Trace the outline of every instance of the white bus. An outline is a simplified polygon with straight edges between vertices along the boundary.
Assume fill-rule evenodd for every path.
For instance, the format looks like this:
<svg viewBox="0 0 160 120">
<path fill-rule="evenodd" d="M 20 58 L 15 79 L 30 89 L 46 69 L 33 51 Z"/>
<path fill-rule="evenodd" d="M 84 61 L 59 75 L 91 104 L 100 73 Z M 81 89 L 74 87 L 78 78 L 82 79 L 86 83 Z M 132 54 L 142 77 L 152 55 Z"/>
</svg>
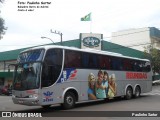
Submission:
<svg viewBox="0 0 160 120">
<path fill-rule="evenodd" d="M 133 97 L 139 97 L 141 93 L 147 92 L 151 91 L 152 87 L 152 73 L 149 60 L 129 57 L 116 53 L 88 49 L 81 49 L 69 47 L 51 45 L 49 46 L 42 46 L 28 49 L 20 53 L 17 60 L 17 64 L 15 65 L 15 69 L 12 94 L 12 99 L 15 104 L 19 104 L 33 106 L 37 106 L 48 107 L 54 104 L 61 104 L 65 109 L 69 109 L 74 107 L 76 103 L 106 99 L 111 99 L 115 97 L 121 96 L 125 96 L 127 100 Z"/>
</svg>

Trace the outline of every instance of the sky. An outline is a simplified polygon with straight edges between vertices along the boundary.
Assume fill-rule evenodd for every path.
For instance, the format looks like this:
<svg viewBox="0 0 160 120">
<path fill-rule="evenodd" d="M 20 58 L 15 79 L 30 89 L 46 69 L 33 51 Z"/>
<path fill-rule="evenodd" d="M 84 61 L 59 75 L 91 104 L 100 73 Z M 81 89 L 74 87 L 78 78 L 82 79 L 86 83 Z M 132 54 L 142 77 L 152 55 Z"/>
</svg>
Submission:
<svg viewBox="0 0 160 120">
<path fill-rule="evenodd" d="M 99 33 L 103 34 L 104 40 L 111 41 L 111 36 L 112 32 L 134 28 L 153 27 L 160 29 L 160 0 L 5 0 L 3 4 L 0 4 L 0 15 L 5 21 L 5 26 L 9 29 L 7 29 L 6 33 L 0 41 L 0 51 L 6 51 L 15 49 L 22 48 L 44 44 L 52 43 L 50 39 L 52 39 L 52 41 L 56 42 L 60 42 L 60 35 L 56 34 L 50 32 L 50 30 L 62 32 L 63 36 L 63 41 L 78 39 L 80 33 Z M 36 7 L 39 6 L 48 6 L 48 8 L 32 8 L 32 11 L 28 11 L 31 8 L 22 8 L 27 11 L 18 11 L 18 6 L 28 6 L 26 7 L 32 6 Z M 91 12 L 92 21 L 80 21 L 81 18 L 90 13 Z M 41 2 L 52 2 L 49 4 L 44 4 L 42 5 Z M 40 4 L 31 4 L 31 2 L 39 2 Z M 40 37 L 45 37 L 50 38 L 48 39 L 43 39 Z M 23 5 L 22 2 L 27 2 Z"/>
</svg>

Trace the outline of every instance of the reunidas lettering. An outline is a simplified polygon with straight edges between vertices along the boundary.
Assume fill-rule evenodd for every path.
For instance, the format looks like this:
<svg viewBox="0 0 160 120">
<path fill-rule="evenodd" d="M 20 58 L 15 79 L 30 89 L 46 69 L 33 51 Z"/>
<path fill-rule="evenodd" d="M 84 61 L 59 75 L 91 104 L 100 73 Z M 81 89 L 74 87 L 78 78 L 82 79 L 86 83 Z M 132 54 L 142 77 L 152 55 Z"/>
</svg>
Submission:
<svg viewBox="0 0 160 120">
<path fill-rule="evenodd" d="M 147 79 L 147 73 L 143 73 L 131 72 L 127 72 L 126 75 L 126 79 Z"/>
</svg>

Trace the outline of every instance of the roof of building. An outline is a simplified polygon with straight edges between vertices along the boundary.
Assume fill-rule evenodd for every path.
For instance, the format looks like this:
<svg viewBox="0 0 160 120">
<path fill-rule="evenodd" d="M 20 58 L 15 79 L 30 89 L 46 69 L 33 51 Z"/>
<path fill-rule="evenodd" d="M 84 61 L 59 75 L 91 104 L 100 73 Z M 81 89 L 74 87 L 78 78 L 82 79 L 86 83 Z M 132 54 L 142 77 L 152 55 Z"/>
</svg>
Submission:
<svg viewBox="0 0 160 120">
<path fill-rule="evenodd" d="M 131 57 L 135 57 L 144 59 L 145 57 L 144 53 L 140 51 L 130 48 L 122 46 L 117 44 L 102 40 L 102 50 L 105 51 L 113 52 L 122 54 L 122 55 Z M 19 53 L 24 50 L 29 48 L 23 48 L 21 49 L 12 50 L 10 51 L 0 52 L 0 61 L 16 60 Z M 74 39 L 76 40 L 64 41 L 62 44 L 65 46 L 81 48 L 81 40 L 79 39 Z M 59 45 L 60 45 L 60 42 L 54 44 Z M 34 45 L 33 47 L 35 47 Z"/>
<path fill-rule="evenodd" d="M 135 57 L 138 58 L 145 59 L 146 57 L 144 53 L 144 52 L 134 49 L 120 45 L 106 41 L 102 41 L 104 42 L 102 45 L 102 49 L 105 51 L 114 52 L 119 53 L 125 56 Z"/>
<path fill-rule="evenodd" d="M 22 49 L 11 50 L 11 51 L 0 52 L 0 61 L 14 60 L 17 59 L 18 54 L 26 48 L 22 48 Z"/>
</svg>

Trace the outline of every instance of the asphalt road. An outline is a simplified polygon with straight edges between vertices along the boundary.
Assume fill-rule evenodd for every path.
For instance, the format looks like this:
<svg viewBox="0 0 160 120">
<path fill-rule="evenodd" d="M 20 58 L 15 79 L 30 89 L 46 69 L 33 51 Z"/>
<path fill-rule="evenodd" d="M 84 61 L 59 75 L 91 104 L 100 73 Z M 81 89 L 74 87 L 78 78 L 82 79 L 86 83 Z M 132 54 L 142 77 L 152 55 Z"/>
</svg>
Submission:
<svg viewBox="0 0 160 120">
<path fill-rule="evenodd" d="M 78 117 L 77 116 L 77 120 L 79 119 L 79 120 L 88 112 L 90 115 L 84 119 L 90 119 L 92 118 L 92 120 L 97 119 L 95 120 L 99 119 L 99 117 L 91 117 L 93 113 L 93 116 L 95 116 L 96 112 L 92 112 L 95 111 L 99 112 L 97 114 L 102 113 L 107 114 L 107 110 L 109 114 L 111 110 L 112 111 L 123 111 L 122 113 L 113 112 L 110 114 L 113 114 L 112 117 L 101 117 L 101 119 L 118 119 L 118 117 L 116 117 L 117 114 L 128 114 L 127 112 L 125 113 L 123 112 L 126 111 L 149 111 L 153 113 L 155 112 L 153 111 L 160 111 L 160 86 L 154 86 L 151 92 L 143 94 L 142 94 L 140 98 L 128 100 L 120 99 L 116 99 L 108 101 L 103 101 L 88 103 L 77 104 L 75 108 L 66 111 L 62 109 L 59 105 L 55 105 L 48 109 L 43 109 L 40 107 L 26 106 L 20 105 L 16 105 L 12 103 L 11 96 L 0 96 L 0 111 L 11 111 L 26 112 L 42 113 L 42 115 L 47 116 L 53 116 L 46 119 L 51 119 L 54 115 L 56 112 L 59 117 L 56 118 L 54 117 L 55 120 L 60 119 L 70 120 L 73 118 L 71 114 L 73 114 L 73 116 L 77 114 L 82 117 Z M 143 120 L 149 119 L 148 120 L 154 119 L 148 117 Z M 65 117 L 69 113 L 69 116 L 71 117 Z M 126 116 L 123 120 L 128 119 Z M 64 116 L 63 116 L 62 112 L 64 112 Z M 143 117 L 140 117 L 140 119 L 143 119 Z M 68 113 L 65 113 L 65 112 L 69 112 Z M 88 111 L 87 112 L 83 112 L 86 111 Z M 153 118 L 156 119 L 158 118 Z"/>
</svg>

